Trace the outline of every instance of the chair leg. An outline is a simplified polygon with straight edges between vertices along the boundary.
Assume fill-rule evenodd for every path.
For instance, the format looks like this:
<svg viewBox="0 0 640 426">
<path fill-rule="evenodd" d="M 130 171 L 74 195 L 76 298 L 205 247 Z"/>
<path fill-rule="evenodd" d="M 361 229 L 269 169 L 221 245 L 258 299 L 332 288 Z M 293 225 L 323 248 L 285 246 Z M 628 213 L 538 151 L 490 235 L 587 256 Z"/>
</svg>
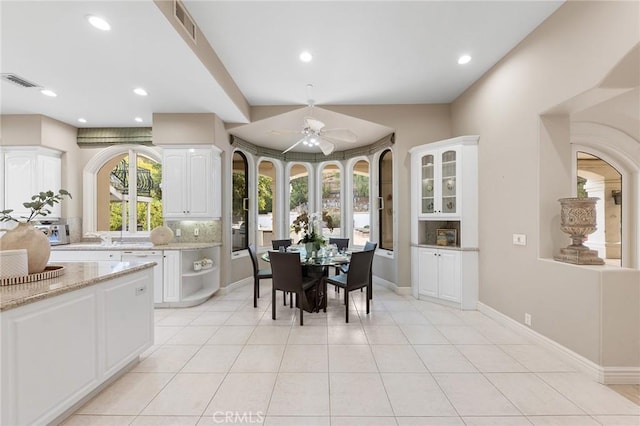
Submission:
<svg viewBox="0 0 640 426">
<path fill-rule="evenodd" d="M 290 297 L 290 310 L 293 306 L 293 292 L 291 292 L 289 293 Z"/>
<path fill-rule="evenodd" d="M 253 296 L 254 308 L 258 307 L 257 306 L 257 294 L 259 290 L 259 281 L 256 276 L 255 278 L 254 276 L 254 298 Z"/>
<path fill-rule="evenodd" d="M 345 310 L 346 314 L 345 319 L 346 317 L 346 323 L 349 323 L 349 313 L 348 296 L 348 292 L 346 288 L 345 289 L 344 291 L 345 295 Z"/>
<path fill-rule="evenodd" d="M 303 326 L 303 313 L 302 300 L 301 296 L 300 299 L 297 292 L 296 294 L 296 301 L 297 301 L 299 305 L 300 315 L 300 326 Z"/>
<path fill-rule="evenodd" d="M 275 288 L 272 288 L 272 319 L 275 320 L 276 318 L 276 309 L 275 305 L 276 297 L 276 292 Z"/>
<path fill-rule="evenodd" d="M 369 288 L 367 285 L 366 292 L 366 314 L 369 314 L 370 312 L 370 303 L 369 292 Z"/>
<path fill-rule="evenodd" d="M 286 300 L 286 291 L 283 291 L 283 305 L 285 306 L 287 305 Z"/>
</svg>

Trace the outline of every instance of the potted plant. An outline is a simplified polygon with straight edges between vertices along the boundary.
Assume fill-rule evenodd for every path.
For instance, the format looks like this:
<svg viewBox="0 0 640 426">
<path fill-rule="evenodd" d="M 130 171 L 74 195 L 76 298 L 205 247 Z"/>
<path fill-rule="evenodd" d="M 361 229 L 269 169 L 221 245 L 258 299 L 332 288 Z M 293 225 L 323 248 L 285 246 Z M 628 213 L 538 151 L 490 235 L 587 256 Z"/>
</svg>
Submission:
<svg viewBox="0 0 640 426">
<path fill-rule="evenodd" d="M 312 253 L 319 250 L 321 246 L 325 244 L 325 240 L 321 235 L 319 230 L 320 222 L 324 223 L 332 232 L 334 227 L 333 222 L 333 218 L 323 210 L 322 214 L 318 213 L 312 213 L 304 212 L 297 216 L 291 226 L 292 230 L 297 234 L 303 231 L 303 236 L 298 242 L 297 244 L 304 243 L 308 258 Z"/>
<path fill-rule="evenodd" d="M 62 200 L 64 196 L 72 198 L 70 193 L 64 189 L 60 189 L 56 194 L 52 191 L 41 192 L 32 196 L 30 201 L 23 203 L 24 207 L 30 210 L 29 216 L 12 216 L 13 209 L 9 209 L 0 211 L 0 222 L 16 221 L 18 225 L 5 233 L 0 239 L 0 250 L 21 249 L 26 249 L 28 256 L 28 266 L 29 274 L 41 272 L 46 268 L 50 253 L 50 247 L 48 238 L 43 232 L 33 227 L 32 222 L 38 219 L 40 216 L 45 217 L 51 213 L 51 208 Z"/>
</svg>

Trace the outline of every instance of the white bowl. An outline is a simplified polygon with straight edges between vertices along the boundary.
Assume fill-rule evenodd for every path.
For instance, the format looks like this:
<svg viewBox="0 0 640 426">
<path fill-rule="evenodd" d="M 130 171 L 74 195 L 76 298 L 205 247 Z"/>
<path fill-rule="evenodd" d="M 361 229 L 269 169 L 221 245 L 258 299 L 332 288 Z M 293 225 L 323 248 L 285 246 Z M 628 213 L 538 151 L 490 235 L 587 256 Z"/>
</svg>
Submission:
<svg viewBox="0 0 640 426">
<path fill-rule="evenodd" d="M 17 249 L 13 250 L 0 250 L 0 279 L 25 276 L 28 276 L 28 258 L 26 249 Z"/>
</svg>

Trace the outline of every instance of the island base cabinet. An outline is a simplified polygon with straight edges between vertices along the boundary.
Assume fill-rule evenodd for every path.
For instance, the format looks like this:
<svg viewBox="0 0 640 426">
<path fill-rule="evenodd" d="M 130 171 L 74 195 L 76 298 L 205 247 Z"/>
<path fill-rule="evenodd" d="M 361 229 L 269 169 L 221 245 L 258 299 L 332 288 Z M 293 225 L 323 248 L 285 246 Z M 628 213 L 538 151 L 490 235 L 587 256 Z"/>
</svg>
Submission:
<svg viewBox="0 0 640 426">
<path fill-rule="evenodd" d="M 136 358 L 153 343 L 153 306 L 151 286 L 153 281 L 152 270 L 147 269 L 78 290 L 5 311 L 0 313 L 1 340 L 0 362 L 1 390 L 0 424 L 7 425 L 46 424 L 54 420 Z"/>
</svg>

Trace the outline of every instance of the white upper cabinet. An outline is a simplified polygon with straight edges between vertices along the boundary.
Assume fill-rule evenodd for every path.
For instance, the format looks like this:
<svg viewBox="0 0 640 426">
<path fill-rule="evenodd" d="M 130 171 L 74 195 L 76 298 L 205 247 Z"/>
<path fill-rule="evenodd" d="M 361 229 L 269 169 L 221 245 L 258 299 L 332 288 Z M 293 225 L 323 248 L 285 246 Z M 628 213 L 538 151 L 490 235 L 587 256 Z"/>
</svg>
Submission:
<svg viewBox="0 0 640 426">
<path fill-rule="evenodd" d="M 460 192 L 459 187 L 461 183 L 459 162 L 460 150 L 457 146 L 439 149 L 429 150 L 417 155 L 415 167 L 420 170 L 419 201 L 419 216 L 459 217 Z"/>
<path fill-rule="evenodd" d="M 164 218 L 214 219 L 221 217 L 221 168 L 220 151 L 213 147 L 189 148 L 176 148 L 164 147 L 163 156 L 163 177 L 162 181 L 163 203 Z"/>
<path fill-rule="evenodd" d="M 3 195 L 2 200 L 4 209 L 13 209 L 12 216 L 28 216 L 31 210 L 24 208 L 23 203 L 31 200 L 31 196 L 43 191 L 52 191 L 56 193 L 61 189 L 61 152 L 51 149 L 39 147 L 4 147 L 2 151 L 4 174 L 4 182 L 2 186 Z M 44 220 L 58 220 L 61 216 L 61 204 L 55 204 L 51 209 L 52 213 L 45 217 Z"/>
</svg>

